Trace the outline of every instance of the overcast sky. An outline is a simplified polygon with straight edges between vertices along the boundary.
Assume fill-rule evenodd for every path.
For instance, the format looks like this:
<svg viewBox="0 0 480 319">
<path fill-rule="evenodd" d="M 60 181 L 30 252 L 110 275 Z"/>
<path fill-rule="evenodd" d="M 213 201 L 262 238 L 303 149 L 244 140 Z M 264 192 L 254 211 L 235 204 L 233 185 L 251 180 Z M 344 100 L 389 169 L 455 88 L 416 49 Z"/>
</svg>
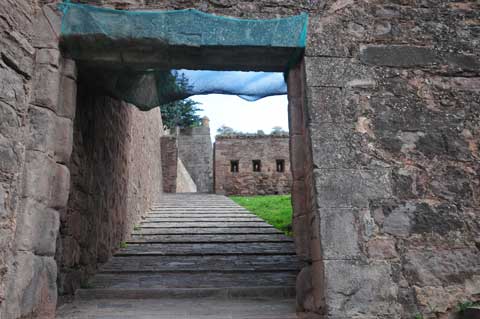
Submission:
<svg viewBox="0 0 480 319">
<path fill-rule="evenodd" d="M 266 134 L 270 133 L 273 126 L 281 126 L 286 132 L 288 129 L 287 96 L 285 95 L 267 97 L 253 102 L 246 101 L 236 96 L 230 95 L 211 94 L 209 95 L 201 95 L 193 96 L 192 99 L 201 103 L 200 108 L 204 110 L 200 112 L 202 117 L 205 115 L 210 118 L 210 128 L 213 141 L 213 139 L 219 126 L 225 125 L 230 127 L 237 131 L 255 133 L 259 130 L 263 130 Z"/>
</svg>

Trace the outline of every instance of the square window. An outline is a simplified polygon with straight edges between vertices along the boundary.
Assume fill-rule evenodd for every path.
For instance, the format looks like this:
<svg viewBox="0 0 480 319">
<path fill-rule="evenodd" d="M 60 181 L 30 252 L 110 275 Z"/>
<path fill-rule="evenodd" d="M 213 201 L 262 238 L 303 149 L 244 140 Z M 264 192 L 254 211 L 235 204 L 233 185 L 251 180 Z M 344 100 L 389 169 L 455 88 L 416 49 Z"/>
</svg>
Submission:
<svg viewBox="0 0 480 319">
<path fill-rule="evenodd" d="M 230 163 L 230 172 L 238 172 L 239 170 L 239 161 L 237 160 L 231 160 Z"/>
<path fill-rule="evenodd" d="M 280 160 L 276 160 L 276 171 L 279 172 L 284 172 L 285 170 L 285 160 L 281 159 Z"/>
<path fill-rule="evenodd" d="M 259 160 L 253 160 L 252 162 L 253 168 L 253 172 L 260 172 L 261 170 L 261 161 Z"/>
</svg>

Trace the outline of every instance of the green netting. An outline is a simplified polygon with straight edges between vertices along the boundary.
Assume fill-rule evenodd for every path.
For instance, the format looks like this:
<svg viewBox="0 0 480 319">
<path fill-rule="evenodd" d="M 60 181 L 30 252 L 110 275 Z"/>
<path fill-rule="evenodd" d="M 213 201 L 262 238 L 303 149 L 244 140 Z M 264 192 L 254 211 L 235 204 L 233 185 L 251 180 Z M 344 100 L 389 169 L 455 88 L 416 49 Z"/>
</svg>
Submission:
<svg viewBox="0 0 480 319">
<path fill-rule="evenodd" d="M 115 10 L 65 2 L 61 4 L 61 8 L 64 13 L 62 28 L 62 35 L 103 34 L 113 39 L 132 38 L 142 38 L 159 39 L 171 45 L 208 46 L 216 45 L 227 46 L 262 46 L 285 47 L 297 47 L 304 48 L 306 44 L 307 14 L 303 14 L 291 17 L 266 20 L 253 20 L 216 16 L 192 9 L 169 11 L 129 11 Z"/>
<path fill-rule="evenodd" d="M 152 48 L 158 49 L 159 43 L 166 47 L 229 47 L 290 48 L 291 55 L 285 62 L 285 72 L 306 45 L 306 34 L 308 18 L 306 14 L 284 18 L 265 20 L 254 20 L 215 16 L 192 9 L 171 11 L 127 11 L 107 9 L 81 4 L 75 4 L 67 2 L 61 3 L 60 8 L 63 12 L 62 39 L 70 39 L 70 51 L 85 50 L 81 45 L 82 40 L 90 44 L 109 43 L 105 48 L 117 48 L 123 44 L 144 46 L 152 43 Z M 265 73 L 252 75 L 252 72 L 210 72 L 204 73 L 159 69 L 147 63 L 142 70 L 137 64 L 134 69 L 126 64 L 116 68 L 103 69 L 97 65 L 91 72 L 97 72 L 98 83 L 115 97 L 134 104 L 143 109 L 147 109 L 196 94 L 222 93 L 238 95 L 249 100 L 254 100 L 266 96 L 286 93 L 286 85 L 279 85 L 278 78 L 269 85 L 267 80 L 272 78 L 271 74 Z M 69 52 L 73 58 L 80 57 L 79 52 Z"/>
</svg>

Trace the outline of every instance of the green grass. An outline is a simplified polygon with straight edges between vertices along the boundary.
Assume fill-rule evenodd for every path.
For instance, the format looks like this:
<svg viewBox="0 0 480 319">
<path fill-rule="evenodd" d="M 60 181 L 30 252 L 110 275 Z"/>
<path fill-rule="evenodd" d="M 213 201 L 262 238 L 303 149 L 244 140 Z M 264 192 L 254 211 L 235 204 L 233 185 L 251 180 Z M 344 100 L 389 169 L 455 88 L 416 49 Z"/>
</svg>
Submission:
<svg viewBox="0 0 480 319">
<path fill-rule="evenodd" d="M 269 195 L 267 196 L 230 196 L 230 198 L 238 204 L 244 207 L 270 224 L 281 231 L 290 236 L 292 235 L 292 216 L 291 195 Z"/>
</svg>

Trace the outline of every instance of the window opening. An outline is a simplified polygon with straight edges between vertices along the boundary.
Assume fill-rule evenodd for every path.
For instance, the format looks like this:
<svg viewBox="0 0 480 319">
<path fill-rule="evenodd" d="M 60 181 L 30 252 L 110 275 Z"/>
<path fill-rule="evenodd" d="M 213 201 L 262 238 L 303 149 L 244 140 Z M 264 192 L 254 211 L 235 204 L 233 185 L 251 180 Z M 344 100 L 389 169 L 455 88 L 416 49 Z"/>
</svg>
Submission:
<svg viewBox="0 0 480 319">
<path fill-rule="evenodd" d="M 280 160 L 276 160 L 276 171 L 279 172 L 284 172 L 285 170 L 285 160 L 281 159 Z"/>
<path fill-rule="evenodd" d="M 261 170 L 261 161 L 259 160 L 254 160 L 252 161 L 253 167 L 253 171 L 256 172 L 260 172 Z"/>
<path fill-rule="evenodd" d="M 238 172 L 239 170 L 239 161 L 237 160 L 234 160 L 230 161 L 230 171 L 233 172 Z"/>
</svg>

